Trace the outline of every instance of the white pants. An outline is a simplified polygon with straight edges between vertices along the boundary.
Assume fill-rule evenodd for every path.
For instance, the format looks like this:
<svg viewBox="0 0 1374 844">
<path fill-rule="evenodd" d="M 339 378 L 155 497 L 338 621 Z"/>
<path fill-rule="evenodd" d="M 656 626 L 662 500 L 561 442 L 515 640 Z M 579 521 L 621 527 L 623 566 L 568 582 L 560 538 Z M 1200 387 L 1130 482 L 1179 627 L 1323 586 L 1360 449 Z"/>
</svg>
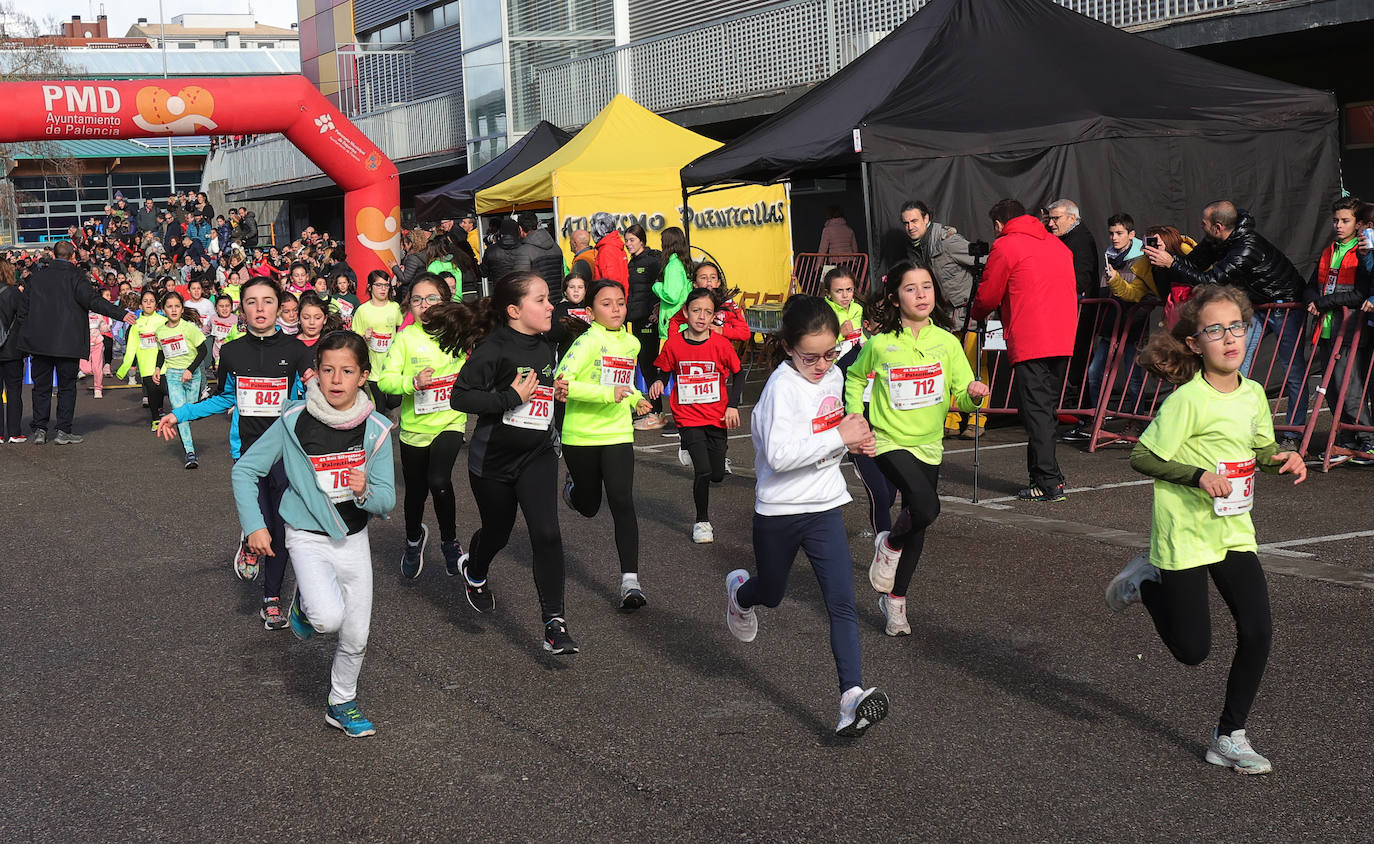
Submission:
<svg viewBox="0 0 1374 844">
<path fill-rule="evenodd" d="M 332 705 L 356 700 L 358 682 L 369 633 L 373 574 L 367 529 L 341 539 L 299 530 L 287 525 L 285 529 L 285 541 L 297 582 L 300 607 L 311 624 L 319 633 L 338 633 L 338 640 L 331 670 L 331 685 L 328 701 Z"/>
</svg>

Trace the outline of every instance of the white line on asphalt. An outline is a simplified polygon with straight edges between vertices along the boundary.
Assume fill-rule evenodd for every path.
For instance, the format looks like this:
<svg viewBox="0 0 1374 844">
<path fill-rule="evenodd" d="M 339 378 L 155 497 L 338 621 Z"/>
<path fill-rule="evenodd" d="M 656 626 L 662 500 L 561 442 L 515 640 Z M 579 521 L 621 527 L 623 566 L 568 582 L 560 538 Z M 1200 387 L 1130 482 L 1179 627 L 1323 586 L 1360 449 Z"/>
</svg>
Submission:
<svg viewBox="0 0 1374 844">
<path fill-rule="evenodd" d="M 1154 479 L 1146 479 L 1112 483 L 1089 487 L 1065 489 L 1065 494 L 1076 494 L 1152 484 Z M 1007 496 L 979 502 L 983 505 L 994 504 L 1007 501 L 1017 500 L 1016 496 Z M 969 499 L 961 499 L 966 501 Z"/>
<path fill-rule="evenodd" d="M 980 446 L 978 450 L 982 452 L 994 450 L 1023 447 L 1027 445 L 1026 441 L 1025 442 L 1009 443 L 996 445 Z M 945 450 L 944 454 L 949 455 L 955 454 L 970 453 L 975 450 L 971 447 L 967 448 Z"/>
<path fill-rule="evenodd" d="M 653 453 L 660 449 L 669 448 L 680 448 L 679 440 L 675 439 L 660 444 L 649 446 L 642 446 L 638 445 L 634 446 L 635 450 L 645 452 Z M 732 440 L 750 437 L 751 434 L 728 435 L 727 439 Z"/>
<path fill-rule="evenodd" d="M 1282 541 L 1263 544 L 1258 547 L 1261 552 L 1291 557 L 1311 558 L 1317 555 L 1311 553 L 1285 550 L 1292 547 L 1310 544 L 1339 541 L 1374 536 L 1374 530 L 1361 531 Z"/>
</svg>

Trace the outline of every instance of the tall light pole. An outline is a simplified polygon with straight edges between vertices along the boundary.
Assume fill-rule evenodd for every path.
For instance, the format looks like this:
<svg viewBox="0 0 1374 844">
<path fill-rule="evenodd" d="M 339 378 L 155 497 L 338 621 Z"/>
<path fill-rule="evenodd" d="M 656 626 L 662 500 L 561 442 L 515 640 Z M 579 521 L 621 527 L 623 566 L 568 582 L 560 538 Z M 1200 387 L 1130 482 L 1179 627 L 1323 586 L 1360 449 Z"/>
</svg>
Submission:
<svg viewBox="0 0 1374 844">
<path fill-rule="evenodd" d="M 167 46 L 165 30 L 165 17 L 162 0 L 158 2 L 161 33 L 160 42 L 161 40 L 162 65 L 164 80 L 168 79 L 167 54 Z M 176 183 L 174 171 L 174 165 L 172 136 L 169 132 L 167 140 L 168 162 L 170 188 L 169 195 L 173 197 L 176 193 Z"/>
</svg>

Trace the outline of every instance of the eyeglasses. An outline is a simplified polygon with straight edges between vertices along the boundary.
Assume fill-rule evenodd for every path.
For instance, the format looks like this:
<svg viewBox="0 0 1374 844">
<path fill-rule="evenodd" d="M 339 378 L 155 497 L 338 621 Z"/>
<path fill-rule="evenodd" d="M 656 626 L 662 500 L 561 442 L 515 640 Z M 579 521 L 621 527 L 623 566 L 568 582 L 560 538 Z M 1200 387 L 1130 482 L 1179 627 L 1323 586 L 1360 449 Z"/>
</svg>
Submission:
<svg viewBox="0 0 1374 844">
<path fill-rule="evenodd" d="M 431 305 L 438 304 L 444 301 L 442 296 L 436 294 L 432 294 L 427 296 L 411 296 L 410 301 L 411 305 L 429 304 Z"/>
<path fill-rule="evenodd" d="M 795 357 L 802 365 L 809 366 L 816 364 L 822 357 L 828 362 L 834 362 L 841 354 L 837 348 L 822 354 L 812 354 L 794 353 Z"/>
<path fill-rule="evenodd" d="M 1200 335 L 1211 341 L 1216 341 L 1221 339 L 1228 330 L 1233 337 L 1244 338 L 1248 332 L 1249 324 L 1244 322 L 1235 322 L 1227 326 L 1215 324 L 1204 327 L 1192 335 L 1196 337 Z"/>
</svg>

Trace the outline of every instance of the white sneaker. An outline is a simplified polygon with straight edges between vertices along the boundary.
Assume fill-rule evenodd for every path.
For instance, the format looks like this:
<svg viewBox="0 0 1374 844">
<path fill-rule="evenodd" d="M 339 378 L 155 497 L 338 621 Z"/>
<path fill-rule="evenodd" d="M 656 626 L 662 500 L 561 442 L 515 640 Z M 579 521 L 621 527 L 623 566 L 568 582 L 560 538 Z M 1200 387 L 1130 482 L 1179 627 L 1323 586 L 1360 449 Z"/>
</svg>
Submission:
<svg viewBox="0 0 1374 844">
<path fill-rule="evenodd" d="M 724 470 L 725 474 L 729 475 L 733 475 L 732 458 L 726 457 L 724 461 Z"/>
<path fill-rule="evenodd" d="M 883 531 L 878 533 L 874 540 L 875 550 L 874 557 L 869 570 L 870 583 L 875 590 L 881 593 L 889 593 L 894 585 L 896 569 L 902 552 L 887 545 L 888 531 Z"/>
<path fill-rule="evenodd" d="M 741 608 L 736 599 L 737 590 L 748 580 L 748 573 L 741 568 L 729 573 L 726 578 L 727 596 L 727 626 L 734 637 L 743 642 L 751 642 L 757 637 L 758 623 L 756 613 L 752 607 L 746 610 Z"/>
<path fill-rule="evenodd" d="M 678 449 L 678 458 L 680 463 L 684 466 L 691 466 L 691 458 L 689 452 L 685 449 Z"/>
<path fill-rule="evenodd" d="M 1140 601 L 1140 584 L 1146 580 L 1159 582 L 1159 570 L 1150 563 L 1148 553 L 1141 553 L 1130 560 L 1118 575 L 1111 580 L 1106 589 L 1105 595 L 1107 604 L 1112 610 L 1120 611 L 1131 605 Z"/>
<path fill-rule="evenodd" d="M 906 617 L 906 597 L 899 598 L 883 593 L 878 600 L 879 609 L 886 621 L 885 633 L 889 636 L 911 635 L 911 629 Z"/>
<path fill-rule="evenodd" d="M 1272 772 L 1272 765 L 1268 759 L 1254 751 L 1243 729 L 1234 731 L 1230 736 L 1219 736 L 1214 732 L 1211 745 L 1205 755 L 1205 760 L 1214 765 L 1229 767 L 1240 773 L 1254 775 L 1267 774 Z"/>
<path fill-rule="evenodd" d="M 698 522 L 693 524 L 692 535 L 692 541 L 697 544 L 704 544 L 713 543 L 714 539 L 713 528 L 710 522 Z"/>
<path fill-rule="evenodd" d="M 857 737 L 862 735 L 867 729 L 885 718 L 889 709 L 889 702 L 886 693 L 876 687 L 865 690 L 856 686 L 842 693 L 840 717 L 835 734 L 846 737 Z"/>
</svg>

